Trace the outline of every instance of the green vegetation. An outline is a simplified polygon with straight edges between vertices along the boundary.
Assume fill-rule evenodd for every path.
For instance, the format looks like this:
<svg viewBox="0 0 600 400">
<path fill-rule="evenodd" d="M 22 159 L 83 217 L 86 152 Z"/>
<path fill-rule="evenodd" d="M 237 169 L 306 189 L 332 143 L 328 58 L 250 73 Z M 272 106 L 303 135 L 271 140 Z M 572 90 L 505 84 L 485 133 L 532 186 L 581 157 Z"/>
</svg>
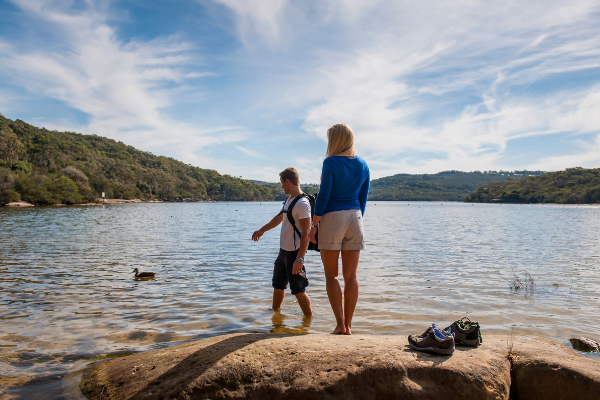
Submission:
<svg viewBox="0 0 600 400">
<path fill-rule="evenodd" d="M 84 135 L 71 132 L 60 132 L 37 128 L 20 120 L 11 121 L 0 114 L 0 204 L 20 200 L 40 205 L 57 204 L 75 204 L 95 201 L 104 191 L 107 198 L 141 199 L 161 199 L 167 201 L 176 201 L 184 199 L 205 200 L 273 200 L 273 195 L 268 187 L 261 186 L 249 181 L 218 173 L 212 170 L 198 168 L 167 157 L 157 156 L 113 140 L 93 135 Z"/>
<path fill-rule="evenodd" d="M 384 201 L 388 200 L 403 201 L 463 201 L 467 195 L 477 189 L 480 185 L 490 182 L 504 180 L 514 177 L 543 174 L 543 171 L 516 171 L 512 172 L 504 171 L 467 172 L 455 171 L 445 171 L 435 174 L 424 174 L 420 175 L 402 174 L 381 178 L 371 182 L 369 198 L 370 201 Z"/>
<path fill-rule="evenodd" d="M 600 203 L 600 169 L 569 168 L 565 170 L 532 177 L 527 176 L 520 179 L 509 179 L 503 182 L 495 182 L 483 185 L 465 198 L 465 202 L 495 202 L 518 203 L 544 203 L 579 204 Z"/>
</svg>

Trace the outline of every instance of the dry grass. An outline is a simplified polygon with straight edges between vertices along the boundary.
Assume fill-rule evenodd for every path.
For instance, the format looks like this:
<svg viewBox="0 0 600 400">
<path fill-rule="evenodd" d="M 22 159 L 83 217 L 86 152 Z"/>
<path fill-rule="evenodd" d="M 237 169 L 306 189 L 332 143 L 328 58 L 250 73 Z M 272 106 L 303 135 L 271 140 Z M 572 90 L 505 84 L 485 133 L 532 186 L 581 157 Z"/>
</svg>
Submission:
<svg viewBox="0 0 600 400">
<path fill-rule="evenodd" d="M 523 277 L 518 276 L 511 267 L 512 277 L 508 279 L 506 278 L 498 271 L 498 273 L 505 281 L 509 282 L 510 286 L 511 292 L 515 293 L 524 290 L 526 294 L 532 294 L 536 286 L 534 279 L 528 271 L 524 273 Z"/>
<path fill-rule="evenodd" d="M 510 337 L 507 338 L 507 344 L 508 352 L 506 357 L 511 364 L 511 366 L 513 365 L 515 361 L 520 357 L 513 353 L 514 345 L 514 327 L 511 328 L 511 333 Z"/>
</svg>

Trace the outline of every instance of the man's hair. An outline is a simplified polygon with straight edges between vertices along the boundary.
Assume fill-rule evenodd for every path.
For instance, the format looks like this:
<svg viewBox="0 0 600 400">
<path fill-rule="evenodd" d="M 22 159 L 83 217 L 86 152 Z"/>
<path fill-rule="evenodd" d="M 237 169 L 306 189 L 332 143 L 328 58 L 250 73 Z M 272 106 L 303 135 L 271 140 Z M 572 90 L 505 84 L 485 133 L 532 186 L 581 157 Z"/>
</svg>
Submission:
<svg viewBox="0 0 600 400">
<path fill-rule="evenodd" d="M 299 181 L 299 175 L 298 171 L 294 168 L 290 167 L 291 168 L 287 168 L 281 172 L 280 172 L 279 176 L 284 183 L 286 179 L 290 181 L 293 185 L 298 185 Z"/>
<path fill-rule="evenodd" d="M 344 156 L 353 157 L 355 156 L 354 137 L 352 130 L 348 125 L 341 123 L 333 125 L 333 126 L 327 130 L 328 145 L 326 157 L 335 156 Z"/>
</svg>

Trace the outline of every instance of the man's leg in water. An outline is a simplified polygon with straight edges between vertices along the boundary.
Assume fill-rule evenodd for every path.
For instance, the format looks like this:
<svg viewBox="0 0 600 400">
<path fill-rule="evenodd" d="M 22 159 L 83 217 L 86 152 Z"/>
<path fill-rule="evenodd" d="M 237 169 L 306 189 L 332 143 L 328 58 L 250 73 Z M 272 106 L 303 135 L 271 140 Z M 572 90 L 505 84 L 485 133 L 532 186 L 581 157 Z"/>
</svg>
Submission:
<svg viewBox="0 0 600 400">
<path fill-rule="evenodd" d="M 302 310 L 305 316 L 310 317 L 312 316 L 312 311 L 311 302 L 309 296 L 305 293 L 307 292 L 302 292 L 295 295 Z"/>
<path fill-rule="evenodd" d="M 278 289 L 274 289 L 273 294 L 273 310 L 276 311 L 280 309 L 284 299 L 285 295 L 285 290 Z"/>
</svg>

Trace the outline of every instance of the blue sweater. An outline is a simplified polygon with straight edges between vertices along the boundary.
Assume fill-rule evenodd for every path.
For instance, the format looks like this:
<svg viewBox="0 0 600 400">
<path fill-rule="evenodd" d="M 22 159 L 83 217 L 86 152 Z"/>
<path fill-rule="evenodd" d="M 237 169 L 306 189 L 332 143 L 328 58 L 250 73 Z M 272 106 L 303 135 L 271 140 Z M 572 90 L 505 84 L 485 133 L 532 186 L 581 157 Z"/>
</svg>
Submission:
<svg viewBox="0 0 600 400">
<path fill-rule="evenodd" d="M 369 169 L 364 160 L 357 156 L 350 158 L 343 156 L 333 156 L 325 159 L 323 165 L 320 189 L 316 201 L 314 215 L 321 216 L 329 212 L 354 209 L 360 209 L 363 215 L 365 210 L 368 195 L 370 180 L 370 174 Z"/>
</svg>

